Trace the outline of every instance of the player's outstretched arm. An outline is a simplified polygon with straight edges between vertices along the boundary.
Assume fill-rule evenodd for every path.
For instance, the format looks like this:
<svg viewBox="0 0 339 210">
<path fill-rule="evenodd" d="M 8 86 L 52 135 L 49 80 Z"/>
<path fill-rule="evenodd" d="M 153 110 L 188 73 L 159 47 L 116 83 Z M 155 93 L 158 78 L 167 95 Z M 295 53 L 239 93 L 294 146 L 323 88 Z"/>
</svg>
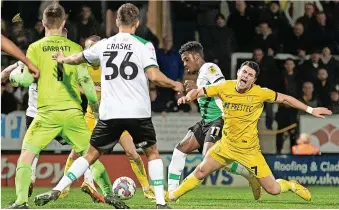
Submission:
<svg viewBox="0 0 339 210">
<path fill-rule="evenodd" d="M 174 81 L 165 76 L 158 68 L 153 67 L 146 70 L 146 74 L 149 80 L 156 84 L 158 86 L 168 88 L 172 88 L 174 91 L 179 92 L 183 91 L 184 90 L 182 82 Z"/>
<path fill-rule="evenodd" d="M 1 81 L 2 83 L 7 81 L 9 77 L 11 72 L 19 66 L 19 62 L 17 62 L 5 68 L 1 73 Z"/>
<path fill-rule="evenodd" d="M 184 96 L 178 99 L 178 105 L 192 102 L 193 101 L 200 97 L 206 97 L 207 95 L 205 93 L 204 88 L 200 88 L 196 89 L 193 89 L 186 94 L 186 96 Z"/>
<path fill-rule="evenodd" d="M 5 37 L 6 36 L 1 35 L 1 50 L 13 56 L 24 63 L 32 74 L 34 78 L 38 78 L 39 76 L 40 71 L 39 70 L 24 54 L 13 42 Z"/>
<path fill-rule="evenodd" d="M 83 52 L 82 52 L 72 55 L 66 57 L 62 51 L 57 53 L 52 56 L 52 59 L 57 61 L 59 63 L 65 63 L 71 65 L 77 65 L 82 63 L 86 63 L 87 62 L 83 55 Z"/>
<path fill-rule="evenodd" d="M 332 113 L 331 111 L 326 108 L 322 107 L 313 108 L 308 106 L 291 96 L 286 95 L 281 93 L 277 93 L 277 97 L 276 102 L 281 103 L 283 103 L 300 110 L 305 111 L 314 116 L 320 118 L 325 118 L 324 114 L 325 115 L 331 115 Z"/>
</svg>

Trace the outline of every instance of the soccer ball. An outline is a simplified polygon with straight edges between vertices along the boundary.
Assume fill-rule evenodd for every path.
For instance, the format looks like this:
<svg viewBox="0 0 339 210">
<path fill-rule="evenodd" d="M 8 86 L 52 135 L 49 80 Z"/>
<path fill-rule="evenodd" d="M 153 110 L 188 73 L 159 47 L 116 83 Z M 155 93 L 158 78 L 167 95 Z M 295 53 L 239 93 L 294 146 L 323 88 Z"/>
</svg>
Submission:
<svg viewBox="0 0 339 210">
<path fill-rule="evenodd" d="M 136 185 L 134 181 L 131 178 L 127 177 L 123 176 L 125 177 L 120 177 L 115 180 L 113 184 L 113 191 L 120 199 L 125 200 L 132 198 L 134 196 L 136 189 Z"/>
<path fill-rule="evenodd" d="M 27 87 L 34 82 L 34 80 L 33 76 L 29 73 L 24 74 L 24 65 L 22 62 L 18 62 L 18 67 L 17 67 L 10 73 L 9 80 L 12 85 L 12 86 L 16 87 L 20 86 L 25 87 Z M 20 83 L 18 82 L 19 80 L 20 82 Z"/>
<path fill-rule="evenodd" d="M 24 65 L 20 63 L 19 64 L 19 65 L 10 73 L 9 80 L 11 83 L 13 87 L 18 87 L 19 85 L 20 84 L 16 81 L 19 79 L 17 79 L 19 76 L 20 78 L 23 72 Z"/>
</svg>

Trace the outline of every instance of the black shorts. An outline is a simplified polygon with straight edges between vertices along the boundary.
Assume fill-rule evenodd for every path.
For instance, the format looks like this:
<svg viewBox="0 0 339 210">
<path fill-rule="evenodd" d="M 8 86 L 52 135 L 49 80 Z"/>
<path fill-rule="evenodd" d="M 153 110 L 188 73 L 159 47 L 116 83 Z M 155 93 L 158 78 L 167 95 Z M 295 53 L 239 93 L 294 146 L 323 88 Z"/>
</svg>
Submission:
<svg viewBox="0 0 339 210">
<path fill-rule="evenodd" d="M 26 115 L 26 129 L 28 129 L 34 119 L 35 118 Z M 62 145 L 68 145 L 66 141 L 60 136 L 57 136 L 56 135 L 55 140 L 58 142 Z"/>
<path fill-rule="evenodd" d="M 198 122 L 193 126 L 188 129 L 192 131 L 200 146 L 198 150 L 201 154 L 203 150 L 203 146 L 205 142 L 210 142 L 215 143 L 222 138 L 222 130 L 224 122 L 222 118 L 222 116 L 214 121 L 207 123 L 202 120 Z"/>
<path fill-rule="evenodd" d="M 90 144 L 97 149 L 102 152 L 111 152 L 116 144 L 118 143 L 121 135 L 124 131 L 128 131 L 132 137 L 136 148 L 146 148 L 155 144 L 156 144 L 156 136 L 155 132 L 151 118 L 142 118 L 138 119 L 121 119 L 99 120 L 94 129 L 91 137 Z"/>
</svg>

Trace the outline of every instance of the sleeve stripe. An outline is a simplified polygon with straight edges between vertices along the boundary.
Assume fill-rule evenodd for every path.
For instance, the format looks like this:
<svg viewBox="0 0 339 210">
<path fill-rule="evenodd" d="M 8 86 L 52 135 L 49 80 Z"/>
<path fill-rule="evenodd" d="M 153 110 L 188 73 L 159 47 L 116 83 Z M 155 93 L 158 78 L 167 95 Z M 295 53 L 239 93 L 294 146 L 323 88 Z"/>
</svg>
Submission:
<svg viewBox="0 0 339 210">
<path fill-rule="evenodd" d="M 155 67 L 153 68 L 158 68 L 159 70 L 159 66 L 153 64 L 148 66 L 147 65 L 144 69 L 144 71 L 145 71 L 149 69 Z"/>
<path fill-rule="evenodd" d="M 274 101 L 278 100 L 277 99 L 277 95 L 278 96 L 277 92 L 275 92 L 275 97 Z"/>
<path fill-rule="evenodd" d="M 203 91 L 205 95 L 207 95 L 207 91 L 206 91 L 205 87 L 203 87 Z"/>
<path fill-rule="evenodd" d="M 216 83 L 222 79 L 226 79 L 224 77 L 220 77 L 213 82 L 214 83 Z"/>
<path fill-rule="evenodd" d="M 92 65 L 92 63 L 88 61 L 88 58 L 87 60 L 83 52 L 82 53 L 83 58 L 87 61 L 86 62 Z"/>
</svg>

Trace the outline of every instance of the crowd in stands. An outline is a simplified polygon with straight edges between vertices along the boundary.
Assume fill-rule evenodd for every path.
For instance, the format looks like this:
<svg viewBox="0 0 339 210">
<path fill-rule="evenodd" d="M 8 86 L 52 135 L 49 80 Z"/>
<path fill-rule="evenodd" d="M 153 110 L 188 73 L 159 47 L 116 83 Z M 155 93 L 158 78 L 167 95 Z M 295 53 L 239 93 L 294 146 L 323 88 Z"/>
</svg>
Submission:
<svg viewBox="0 0 339 210">
<path fill-rule="evenodd" d="M 253 52 L 253 60 L 260 64 L 261 73 L 258 78 L 257 84 L 296 97 L 311 106 L 324 106 L 329 108 L 335 113 L 339 114 L 339 61 L 332 55 L 339 55 L 339 1 L 304 1 L 300 2 L 286 1 L 233 1 L 229 2 L 221 1 L 175 1 L 171 2 L 171 18 L 173 33 L 173 37 L 168 36 L 161 40 L 163 44 L 159 47 L 159 40 L 147 26 L 147 14 L 148 2 L 133 2 L 140 8 L 141 22 L 136 34 L 152 42 L 156 48 L 158 61 L 161 71 L 173 80 L 195 80 L 197 75 L 190 75 L 184 70 L 178 50 L 187 41 L 196 40 L 200 41 L 204 47 L 205 60 L 219 65 L 227 79 L 230 79 L 231 54 L 235 52 Z M 116 11 L 122 2 L 106 2 L 106 10 L 102 11 L 102 1 L 78 2 L 60 1 L 66 10 L 66 27 L 68 31 L 68 38 L 82 45 L 87 37 L 95 34 L 104 38 L 117 34 L 117 29 L 113 24 L 116 17 Z M 2 1 L 2 33 L 16 43 L 23 51 L 27 50 L 29 44 L 43 37 L 45 32 L 41 22 L 41 12 L 51 1 L 33 2 Z M 150 83 L 150 90 L 153 112 L 195 112 L 199 111 L 195 103 L 178 107 L 176 103 L 176 94 L 171 90 L 156 87 Z M 26 110 L 28 94 L 27 89 L 21 88 L 13 88 L 10 83 L 2 84 L 2 113 L 6 114 L 15 110 Z M 297 121 L 298 114 L 295 110 L 283 105 L 278 107 L 278 112 L 274 114 L 271 104 L 265 105 L 267 129 L 272 129 L 272 122 L 276 119 L 279 129 Z M 3 68 L 14 62 L 9 56 L 2 55 L 1 64 Z M 282 61 L 275 59 L 276 54 L 291 54 L 290 58 Z"/>
</svg>

